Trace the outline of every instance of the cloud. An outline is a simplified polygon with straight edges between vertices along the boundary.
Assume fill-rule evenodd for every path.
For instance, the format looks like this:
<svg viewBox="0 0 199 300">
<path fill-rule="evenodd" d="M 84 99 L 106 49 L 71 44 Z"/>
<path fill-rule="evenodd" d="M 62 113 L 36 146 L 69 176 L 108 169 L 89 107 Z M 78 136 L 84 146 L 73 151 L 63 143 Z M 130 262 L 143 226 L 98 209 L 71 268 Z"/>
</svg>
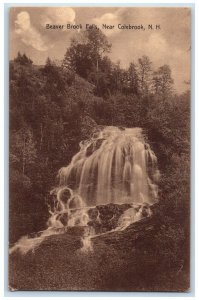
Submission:
<svg viewBox="0 0 199 300">
<path fill-rule="evenodd" d="M 189 80 L 190 76 L 190 53 L 186 50 L 170 43 L 168 39 L 163 35 L 159 32 L 151 32 L 150 34 L 146 31 L 142 33 L 136 32 L 130 37 L 130 32 L 126 35 L 125 39 L 116 45 L 116 49 L 113 49 L 112 53 L 112 57 L 114 61 L 118 61 L 118 53 L 120 54 L 122 66 L 126 68 L 129 66 L 129 62 L 137 62 L 138 58 L 143 55 L 147 55 L 153 63 L 153 69 L 155 70 L 162 65 L 167 64 L 171 67 L 172 77 L 174 78 L 176 90 L 180 91 L 184 91 L 188 87 L 184 84 L 184 80 Z M 125 41 L 129 40 L 128 47 L 120 47 L 121 44 L 125 45 Z"/>
<path fill-rule="evenodd" d="M 44 41 L 43 37 L 37 29 L 33 26 L 32 27 L 30 16 L 28 12 L 24 11 L 23 11 L 19 13 L 18 12 L 15 22 L 15 32 L 21 39 L 23 43 L 34 48 L 39 51 L 47 51 L 49 47 L 48 47 Z"/>
<path fill-rule="evenodd" d="M 188 80 L 190 72 L 190 52 L 187 52 L 190 46 L 190 9 L 180 8 L 148 8 L 130 7 L 96 8 L 80 7 L 76 8 L 64 7 L 28 7 L 23 9 L 19 8 L 13 10 L 13 17 L 15 21 L 15 28 L 11 26 L 12 34 L 14 29 L 15 47 L 22 48 L 21 41 L 26 45 L 32 46 L 24 50 L 32 56 L 35 56 L 39 62 L 43 63 L 48 55 L 61 59 L 64 54 L 65 48 L 70 45 L 70 38 L 77 34 L 77 30 L 46 30 L 45 24 L 75 24 L 84 23 L 96 24 L 101 28 L 101 24 L 115 25 L 115 30 L 102 30 L 106 35 L 112 44 L 112 50 L 110 56 L 114 62 L 121 60 L 121 66 L 126 68 L 132 61 L 136 62 L 138 58 L 144 55 L 148 55 L 153 63 L 155 69 L 164 64 L 167 64 L 171 66 L 173 76 L 178 90 L 184 88 L 183 83 L 184 79 Z M 145 31 L 118 30 L 117 23 L 123 24 L 144 25 L 146 29 Z M 161 30 L 157 31 L 151 31 L 147 30 L 148 24 L 161 24 Z M 32 51 L 36 49 L 40 51 Z"/>
<path fill-rule="evenodd" d="M 118 25 L 119 21 L 120 23 L 120 18 L 118 14 L 117 15 L 117 11 L 116 13 L 106 13 L 99 17 L 93 19 L 94 24 L 98 25 L 102 30 L 105 35 L 110 36 L 119 32 Z M 102 24 L 111 25 L 115 25 L 114 29 L 104 29 L 102 28 Z"/>
<path fill-rule="evenodd" d="M 45 26 L 45 24 L 65 24 L 70 23 L 75 24 L 76 13 L 75 13 L 74 9 L 67 7 L 59 7 L 57 8 L 47 8 L 41 16 L 41 20 L 40 22 L 42 26 Z"/>
<path fill-rule="evenodd" d="M 30 46 L 36 50 L 45 52 L 54 47 L 55 41 L 59 40 L 63 37 L 60 31 L 58 36 L 56 31 L 47 31 L 45 28 L 46 24 L 58 24 L 62 25 L 68 23 L 75 24 L 76 13 L 75 13 L 74 9 L 67 7 L 50 7 L 46 8 L 39 9 L 30 10 L 29 9 L 19 12 L 16 16 L 14 33 L 18 35 L 19 38 L 25 45 Z M 67 32 L 63 30 L 61 30 L 65 32 L 64 35 Z"/>
<path fill-rule="evenodd" d="M 189 58 L 190 54 L 184 49 L 170 43 L 162 36 L 158 33 L 153 33 L 149 38 L 146 44 L 146 49 L 149 49 L 148 54 L 151 59 L 156 63 L 156 66 L 166 64 L 170 65 L 172 70 L 172 74 L 175 79 L 175 82 L 178 87 L 182 86 L 183 84 L 184 79 L 188 79 L 190 74 L 189 69 L 190 69 L 189 62 Z"/>
<path fill-rule="evenodd" d="M 148 54 L 152 60 L 156 62 L 158 64 L 160 64 L 164 62 L 165 58 L 170 51 L 171 53 L 171 48 L 170 46 L 164 37 L 159 33 L 156 32 L 149 35 L 149 37 L 145 44 L 144 49 L 147 49 Z"/>
</svg>

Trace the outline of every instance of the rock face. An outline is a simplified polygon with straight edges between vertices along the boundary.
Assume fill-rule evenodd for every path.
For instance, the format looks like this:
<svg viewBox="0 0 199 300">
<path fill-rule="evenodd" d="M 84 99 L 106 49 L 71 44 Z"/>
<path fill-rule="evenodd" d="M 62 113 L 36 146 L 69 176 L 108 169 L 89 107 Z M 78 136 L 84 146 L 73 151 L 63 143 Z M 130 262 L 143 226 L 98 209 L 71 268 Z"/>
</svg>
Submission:
<svg viewBox="0 0 199 300">
<path fill-rule="evenodd" d="M 143 242 L 144 239 L 150 239 L 157 230 L 160 225 L 158 219 L 154 217 L 149 217 L 151 218 L 146 218 L 132 224 L 124 230 L 122 231 L 111 232 L 94 238 L 94 243 L 98 243 L 102 242 L 109 246 L 112 246 L 117 249 L 122 249 L 126 251 L 128 249 L 132 251 L 133 247 L 137 247 L 139 242 Z"/>
<path fill-rule="evenodd" d="M 106 232 L 116 226 L 118 219 L 121 215 L 130 206 L 125 204 L 119 206 L 110 204 L 105 210 L 105 206 L 99 206 L 89 211 L 90 218 L 92 219 L 91 224 L 99 234 L 91 238 L 92 247 L 92 251 L 82 251 L 83 243 L 83 236 L 85 232 L 85 227 L 74 227 L 68 228 L 66 232 L 61 231 L 61 234 L 57 234 L 46 238 L 39 247 L 23 256 L 18 252 L 13 253 L 10 257 L 9 274 L 10 272 L 9 280 L 11 289 L 20 290 L 112 290 L 134 290 L 135 286 L 118 282 L 118 275 L 127 267 L 127 263 L 134 264 L 137 269 L 134 254 L 138 246 L 151 238 L 158 227 L 159 222 L 156 217 L 146 218 L 138 222 L 131 225 L 123 231 L 111 232 Z M 109 278 L 115 278 L 113 282 L 109 282 Z"/>
<path fill-rule="evenodd" d="M 90 223 L 86 226 L 61 227 L 52 235 L 48 236 L 38 245 L 31 251 L 27 252 L 22 255 L 19 251 L 11 252 L 9 263 L 9 282 L 11 290 L 43 290 L 112 291 L 183 291 L 188 284 L 185 276 L 186 274 L 182 269 L 170 264 L 171 260 L 169 248 L 175 246 L 170 238 L 169 229 L 162 225 L 158 212 L 158 205 L 154 205 L 153 210 L 153 215 L 142 219 L 124 228 L 117 228 L 118 221 L 125 211 L 129 211 L 129 204 L 120 205 L 111 204 L 107 205 L 101 205 L 89 210 Z M 166 244 L 161 241 L 167 239 Z"/>
<path fill-rule="evenodd" d="M 149 217 L 151 214 L 151 210 L 147 204 L 139 204 L 135 205 L 127 204 L 115 204 L 111 203 L 106 205 L 100 205 L 91 208 L 86 211 L 86 215 L 88 220 L 88 226 L 93 228 L 96 234 L 104 233 L 115 229 L 127 220 L 130 220 L 128 225 L 134 221 L 133 219 L 136 213 L 140 214 L 136 221 L 142 218 Z M 68 222 L 69 218 L 74 214 L 81 212 L 79 209 L 73 208 L 68 216 L 68 212 L 58 214 L 57 218 L 63 226 L 72 226 Z M 78 222 L 72 225 L 79 226 Z"/>
<path fill-rule="evenodd" d="M 97 208 L 93 208 L 88 211 L 88 213 L 90 220 L 88 224 L 90 226 L 94 227 L 96 233 L 101 233 L 112 230 L 113 229 L 117 227 L 118 222 L 119 218 L 124 212 L 125 211 L 131 207 L 131 205 L 129 204 L 124 204 L 120 205 L 114 204 L 110 204 L 106 205 L 100 205 L 95 207 Z"/>
</svg>

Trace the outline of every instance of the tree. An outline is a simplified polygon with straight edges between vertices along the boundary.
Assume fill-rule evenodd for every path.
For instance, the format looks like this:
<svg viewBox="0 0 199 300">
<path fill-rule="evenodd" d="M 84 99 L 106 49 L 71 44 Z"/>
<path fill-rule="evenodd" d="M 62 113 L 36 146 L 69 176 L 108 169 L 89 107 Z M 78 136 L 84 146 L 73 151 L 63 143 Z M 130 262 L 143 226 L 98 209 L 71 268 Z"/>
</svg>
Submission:
<svg viewBox="0 0 199 300">
<path fill-rule="evenodd" d="M 147 95 L 150 92 L 152 80 L 151 76 L 152 70 L 152 63 L 149 58 L 149 57 L 145 55 L 138 59 L 138 70 L 139 86 L 141 91 L 143 95 Z"/>
<path fill-rule="evenodd" d="M 116 64 L 112 64 L 111 76 L 110 85 L 111 90 L 112 94 L 116 94 L 118 91 L 121 92 L 125 90 L 126 86 L 127 78 L 127 74 L 126 70 L 122 69 L 120 65 L 120 61 L 119 60 Z"/>
<path fill-rule="evenodd" d="M 94 90 L 95 94 L 95 95 L 106 98 L 111 95 L 111 79 L 112 75 L 113 65 L 110 59 L 106 56 L 104 56 L 100 61 L 100 71 L 99 69 L 97 73 L 96 71 L 90 73 L 88 77 L 88 80 L 96 86 Z"/>
<path fill-rule="evenodd" d="M 47 57 L 45 65 L 42 71 L 47 74 L 50 72 L 50 73 L 53 72 L 53 71 L 56 66 L 54 62 L 48 57 Z"/>
<path fill-rule="evenodd" d="M 155 92 L 156 93 L 162 94 L 166 96 L 172 92 L 173 84 L 174 82 L 171 76 L 171 70 L 169 66 L 168 65 L 164 65 L 160 67 L 159 68 L 153 75 L 153 84 Z"/>
<path fill-rule="evenodd" d="M 16 58 L 14 58 L 14 62 L 19 63 L 22 61 L 22 56 L 20 52 L 19 51 Z"/>
<path fill-rule="evenodd" d="M 93 64 L 92 55 L 91 53 L 88 45 L 79 44 L 77 41 L 73 40 L 65 55 L 62 66 L 77 73 L 80 76 L 87 79 L 89 74 L 92 70 Z"/>
<path fill-rule="evenodd" d="M 65 76 L 66 74 L 56 65 L 54 61 L 53 61 L 48 57 L 46 61 L 46 62 L 45 66 L 41 69 L 43 73 L 46 77 L 46 82 L 44 88 L 46 91 L 48 95 L 52 102 L 53 101 L 61 104 L 62 102 L 62 97 L 65 91 L 67 84 L 67 77 L 69 76 Z"/>
<path fill-rule="evenodd" d="M 22 65 L 30 65 L 34 62 L 29 58 L 27 57 L 25 53 L 22 55 L 21 54 L 19 51 L 18 54 L 16 58 L 15 57 L 14 62 L 18 63 Z"/>
<path fill-rule="evenodd" d="M 20 168 L 23 175 L 27 174 L 28 168 L 28 167 L 35 163 L 37 156 L 36 146 L 34 140 L 33 135 L 31 130 L 27 128 L 21 128 L 20 130 L 16 132 L 12 135 L 11 154 L 11 158 L 12 158 L 11 162 L 19 162 Z"/>
<path fill-rule="evenodd" d="M 65 67 L 73 70 L 79 75 L 87 79 L 90 72 L 98 72 L 100 68 L 100 63 L 105 53 L 110 52 L 111 44 L 107 40 L 106 36 L 99 30 L 94 28 L 92 29 L 88 29 L 80 34 L 79 40 L 75 39 L 71 39 L 71 46 L 67 49 L 62 65 L 63 69 Z"/>
<path fill-rule="evenodd" d="M 134 94 L 138 94 L 139 92 L 139 80 L 136 68 L 136 65 L 134 63 L 130 63 L 130 65 L 128 71 L 128 86 L 130 93 Z"/>
<path fill-rule="evenodd" d="M 94 28 L 93 28 L 85 31 L 85 40 L 86 44 L 89 44 L 91 51 L 91 52 L 93 55 L 94 60 L 95 60 L 96 68 L 97 72 L 99 69 L 99 60 L 102 59 L 103 54 L 106 53 L 110 52 L 111 46 L 106 37 L 102 32 L 101 30 Z"/>
</svg>

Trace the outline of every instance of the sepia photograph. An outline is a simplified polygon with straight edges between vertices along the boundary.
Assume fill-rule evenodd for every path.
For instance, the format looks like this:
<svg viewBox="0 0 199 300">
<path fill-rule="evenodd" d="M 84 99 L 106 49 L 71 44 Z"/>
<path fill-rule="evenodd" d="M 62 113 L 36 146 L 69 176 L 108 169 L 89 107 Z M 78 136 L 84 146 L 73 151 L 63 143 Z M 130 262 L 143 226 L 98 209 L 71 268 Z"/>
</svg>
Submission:
<svg viewBox="0 0 199 300">
<path fill-rule="evenodd" d="M 191 202 L 190 181 L 191 165 L 190 161 L 191 147 L 191 29 L 192 8 L 186 7 L 74 7 L 50 6 L 14 6 L 9 8 L 9 247 L 9 290 L 13 292 L 20 291 L 166 292 L 190 292 L 190 238 Z"/>
</svg>

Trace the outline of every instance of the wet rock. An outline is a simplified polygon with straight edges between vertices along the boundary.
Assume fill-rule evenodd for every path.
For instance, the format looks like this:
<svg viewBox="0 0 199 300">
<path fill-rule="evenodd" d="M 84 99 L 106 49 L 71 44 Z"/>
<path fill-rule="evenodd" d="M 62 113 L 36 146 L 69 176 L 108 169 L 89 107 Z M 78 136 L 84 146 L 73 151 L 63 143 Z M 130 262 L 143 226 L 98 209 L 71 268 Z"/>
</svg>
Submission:
<svg viewBox="0 0 199 300">
<path fill-rule="evenodd" d="M 99 149 L 105 139 L 103 138 L 99 139 L 98 139 L 95 144 L 95 150 Z"/>
<path fill-rule="evenodd" d="M 90 219 L 92 220 L 96 220 L 99 215 L 99 212 L 97 208 L 93 208 L 89 210 L 88 213 Z"/>
<path fill-rule="evenodd" d="M 98 139 L 95 143 L 94 141 L 86 150 L 86 155 L 87 157 L 93 154 L 93 152 L 100 148 L 101 145 L 105 139 L 101 138 L 102 139 Z"/>
<path fill-rule="evenodd" d="M 64 188 L 60 190 L 59 195 L 60 200 L 64 203 L 67 203 L 71 196 L 71 193 L 69 189 L 68 188 Z"/>
<path fill-rule="evenodd" d="M 68 221 L 68 214 L 66 213 L 62 213 L 64 214 L 60 214 L 60 217 L 59 215 L 58 220 L 60 220 L 60 221 L 65 227 L 67 225 Z"/>
<path fill-rule="evenodd" d="M 142 244 L 147 242 L 158 230 L 160 226 L 160 221 L 158 217 L 153 216 L 151 217 L 145 218 L 139 221 L 132 224 L 124 230 L 122 231 L 117 231 L 109 232 L 106 234 L 99 236 L 93 238 L 93 242 L 97 244 L 102 242 L 110 246 L 113 246 L 114 248 L 122 250 L 126 252 L 131 251 L 135 248 L 139 248 L 139 244 Z"/>
<path fill-rule="evenodd" d="M 94 153 L 94 147 L 92 143 L 91 145 L 87 147 L 86 151 L 86 155 L 87 157 L 91 155 L 92 155 L 93 151 Z"/>
<path fill-rule="evenodd" d="M 68 234 L 76 237 L 82 237 L 85 231 L 85 228 L 89 227 L 87 226 L 80 226 L 82 227 L 78 226 L 74 226 L 76 227 L 68 227 L 66 231 L 67 236 Z"/>
<path fill-rule="evenodd" d="M 96 233 L 105 232 L 113 229 L 117 227 L 119 218 L 123 214 L 125 210 L 129 209 L 132 206 L 129 204 L 120 204 L 122 205 L 117 204 L 109 203 L 111 204 L 103 205 L 99 205 L 89 210 L 88 213 L 90 220 L 88 224 L 89 226 L 93 226 L 96 232 Z"/>
</svg>

